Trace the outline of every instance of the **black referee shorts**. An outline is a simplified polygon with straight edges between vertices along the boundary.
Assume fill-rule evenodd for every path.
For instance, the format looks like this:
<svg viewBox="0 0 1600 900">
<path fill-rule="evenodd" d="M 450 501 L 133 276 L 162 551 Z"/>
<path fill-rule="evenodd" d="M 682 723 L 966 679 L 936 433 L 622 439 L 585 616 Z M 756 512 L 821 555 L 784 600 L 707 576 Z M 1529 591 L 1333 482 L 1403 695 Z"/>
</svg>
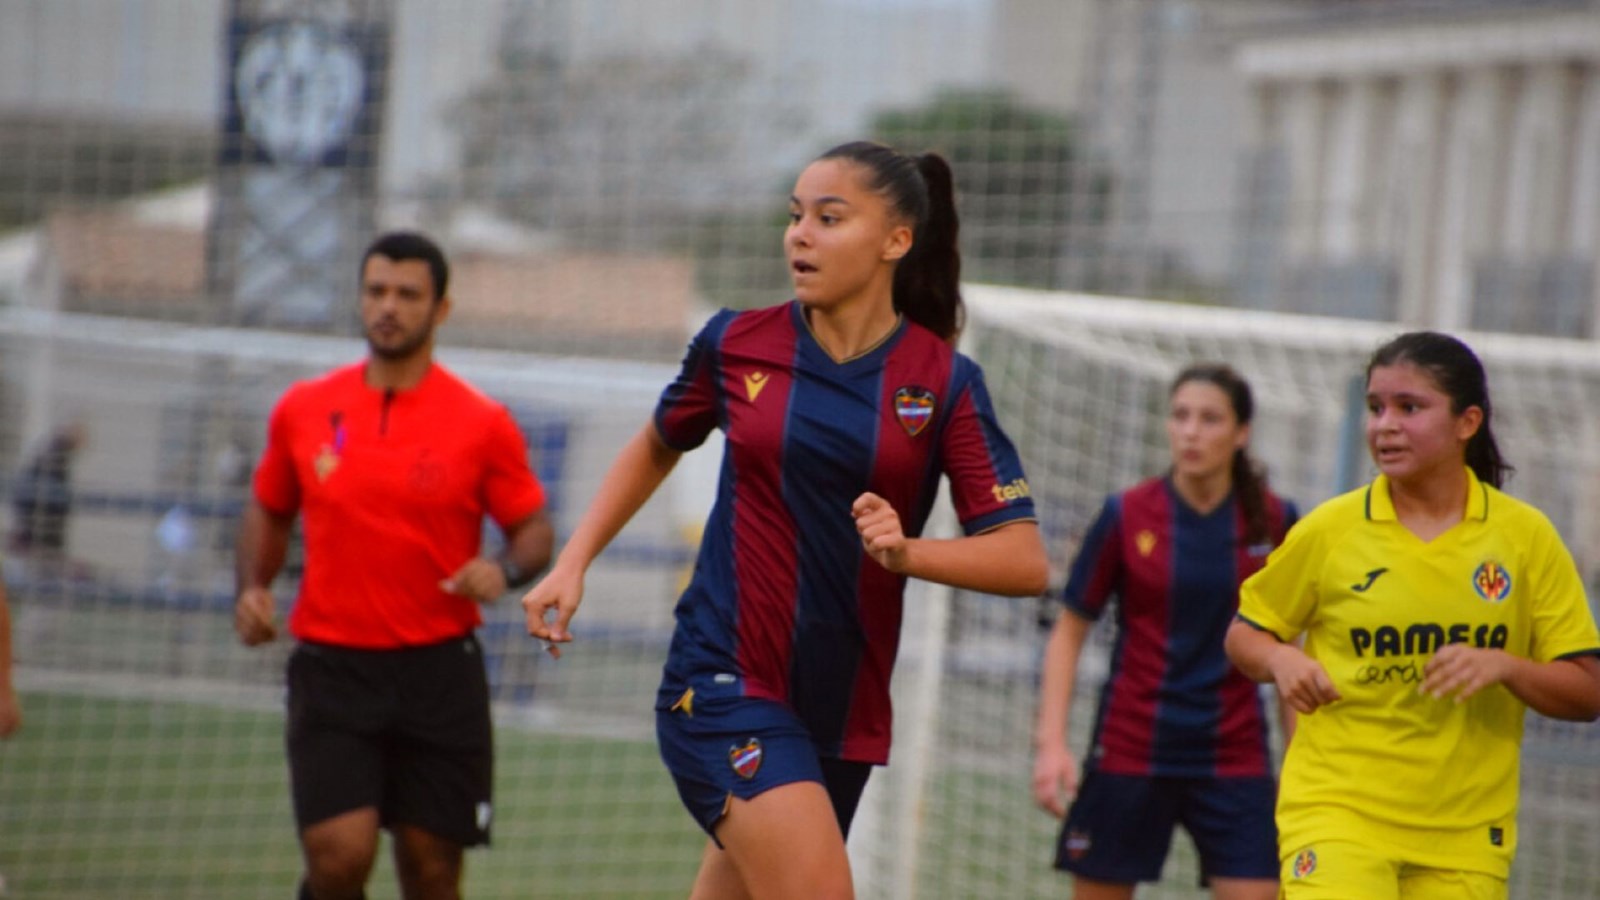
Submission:
<svg viewBox="0 0 1600 900">
<path fill-rule="evenodd" d="M 362 807 L 376 807 L 384 828 L 409 824 L 466 847 L 489 843 L 493 752 L 488 689 L 481 646 L 471 634 L 437 644 L 394 650 L 360 650 L 302 641 L 290 656 L 287 673 L 288 699 L 287 747 L 295 818 L 300 829 Z"/>
</svg>

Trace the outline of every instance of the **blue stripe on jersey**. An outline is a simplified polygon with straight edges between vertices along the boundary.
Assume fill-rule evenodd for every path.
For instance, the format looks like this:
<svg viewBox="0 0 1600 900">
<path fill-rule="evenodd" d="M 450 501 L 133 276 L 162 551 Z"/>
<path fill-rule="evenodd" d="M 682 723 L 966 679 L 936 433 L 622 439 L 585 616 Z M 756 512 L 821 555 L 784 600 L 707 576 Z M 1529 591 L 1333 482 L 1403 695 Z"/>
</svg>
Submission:
<svg viewBox="0 0 1600 900">
<path fill-rule="evenodd" d="M 814 341 L 800 338 L 785 443 L 791 454 L 782 468 L 784 497 L 799 528 L 798 569 L 800 574 L 789 687 L 790 700 L 824 753 L 836 753 L 848 721 L 848 708 L 865 644 L 857 610 L 860 567 L 865 558 L 848 504 L 840 505 L 847 494 L 850 500 L 868 488 L 877 452 L 879 398 L 882 388 L 882 359 L 895 340 L 864 357 L 841 364 L 829 358 Z"/>
<path fill-rule="evenodd" d="M 1193 602 L 1196 597 L 1226 597 L 1234 593 L 1237 585 L 1235 532 L 1236 512 L 1232 495 L 1209 514 L 1201 515 L 1180 499 L 1168 484 L 1172 514 L 1170 558 L 1172 576 L 1168 588 L 1167 670 L 1154 734 L 1153 755 L 1155 760 L 1181 761 L 1184 766 L 1209 767 L 1216 763 L 1217 737 L 1222 716 L 1221 694 L 1209 686 L 1220 685 L 1227 673 L 1229 660 L 1214 643 L 1214 636 L 1225 633 L 1233 612 L 1227 603 Z"/>
</svg>

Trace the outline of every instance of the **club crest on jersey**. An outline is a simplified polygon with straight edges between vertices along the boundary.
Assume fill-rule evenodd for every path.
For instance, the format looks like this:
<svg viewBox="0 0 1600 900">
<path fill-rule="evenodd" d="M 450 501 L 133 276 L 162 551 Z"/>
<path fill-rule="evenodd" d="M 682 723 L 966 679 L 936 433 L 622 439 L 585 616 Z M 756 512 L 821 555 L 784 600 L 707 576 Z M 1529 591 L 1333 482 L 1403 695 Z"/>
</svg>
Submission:
<svg viewBox="0 0 1600 900">
<path fill-rule="evenodd" d="M 1295 879 L 1305 878 L 1317 870 L 1317 856 L 1313 849 L 1304 849 L 1294 859 L 1292 872 Z"/>
<path fill-rule="evenodd" d="M 1157 536 L 1153 531 L 1146 529 L 1138 532 L 1135 537 L 1135 541 L 1136 547 L 1141 557 L 1149 557 L 1154 550 L 1157 542 Z"/>
<path fill-rule="evenodd" d="M 753 403 L 770 380 L 770 374 L 762 371 L 757 371 L 745 374 L 743 378 L 748 400 Z"/>
<path fill-rule="evenodd" d="M 905 386 L 898 389 L 894 396 L 894 406 L 897 417 L 909 436 L 915 437 L 924 430 L 932 419 L 936 400 L 935 395 L 928 389 L 916 386 Z"/>
<path fill-rule="evenodd" d="M 745 779 L 752 779 L 757 773 L 760 767 L 764 752 L 760 740 L 752 737 L 743 745 L 735 745 L 729 748 L 729 762 L 736 774 Z"/>
<path fill-rule="evenodd" d="M 1512 588 L 1512 577 L 1508 570 L 1498 562 L 1492 559 L 1483 561 L 1473 574 L 1473 585 L 1479 596 L 1490 602 L 1498 604 L 1508 598 Z"/>
<path fill-rule="evenodd" d="M 313 469 L 319 483 L 324 483 L 338 467 L 347 437 L 347 432 L 343 424 L 343 414 L 341 410 L 334 410 L 329 415 L 331 442 L 322 445 L 313 460 Z"/>
</svg>

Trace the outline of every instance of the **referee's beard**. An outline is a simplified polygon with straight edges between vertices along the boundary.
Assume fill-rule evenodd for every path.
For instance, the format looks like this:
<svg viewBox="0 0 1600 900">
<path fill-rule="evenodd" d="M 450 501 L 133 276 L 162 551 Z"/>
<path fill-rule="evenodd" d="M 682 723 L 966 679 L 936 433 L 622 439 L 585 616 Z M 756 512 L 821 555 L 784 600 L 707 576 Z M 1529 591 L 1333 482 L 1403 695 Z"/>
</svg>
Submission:
<svg viewBox="0 0 1600 900">
<path fill-rule="evenodd" d="M 431 345 L 432 329 L 431 325 L 426 325 L 411 334 L 402 332 L 385 342 L 375 335 L 375 328 L 368 327 L 365 334 L 370 354 L 387 362 L 400 362 L 408 360 L 426 352 Z"/>
</svg>

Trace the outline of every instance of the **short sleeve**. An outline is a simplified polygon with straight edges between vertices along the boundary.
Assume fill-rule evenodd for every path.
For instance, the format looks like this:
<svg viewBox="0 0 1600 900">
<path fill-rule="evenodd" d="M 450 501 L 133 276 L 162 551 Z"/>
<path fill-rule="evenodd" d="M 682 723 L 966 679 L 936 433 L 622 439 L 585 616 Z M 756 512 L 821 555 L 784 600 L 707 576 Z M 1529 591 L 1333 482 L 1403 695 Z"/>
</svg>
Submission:
<svg viewBox="0 0 1600 900">
<path fill-rule="evenodd" d="M 529 465 L 525 440 L 509 411 L 499 406 L 491 424 L 491 433 L 485 450 L 484 471 L 484 505 L 491 518 L 503 528 L 524 520 L 544 507 L 546 493 Z"/>
<path fill-rule="evenodd" d="M 1283 641 L 1292 641 L 1303 632 L 1315 613 L 1318 601 L 1318 580 L 1325 555 L 1325 541 L 1304 521 L 1298 521 L 1288 532 L 1282 544 L 1271 552 L 1263 568 L 1244 581 L 1240 588 L 1239 617 L 1256 627 L 1269 631 Z"/>
<path fill-rule="evenodd" d="M 687 451 L 698 447 L 718 425 L 720 416 L 718 391 L 720 363 L 718 349 L 723 334 L 736 312 L 724 309 L 714 316 L 691 341 L 678 375 L 663 391 L 654 414 L 655 425 L 664 442 L 674 450 Z"/>
<path fill-rule="evenodd" d="M 1016 450 L 1000 426 L 979 369 L 966 357 L 956 356 L 957 373 L 952 380 L 957 386 L 950 415 L 941 437 L 945 473 L 949 477 L 953 503 L 966 535 L 981 533 L 1010 522 L 1036 519 L 1032 496 Z"/>
<path fill-rule="evenodd" d="M 1281 532 L 1277 537 L 1277 543 L 1282 544 L 1287 534 L 1299 522 L 1300 514 L 1297 505 L 1291 500 L 1280 498 L 1282 513 L 1282 521 Z"/>
<path fill-rule="evenodd" d="M 1080 545 L 1069 570 L 1068 578 L 1060 597 L 1063 604 L 1086 618 L 1098 619 L 1121 584 L 1123 572 L 1123 559 L 1121 551 L 1121 504 L 1119 495 L 1112 495 L 1106 499 L 1100 511 Z"/>
<path fill-rule="evenodd" d="M 281 515 L 291 514 L 298 510 L 301 498 L 299 481 L 293 458 L 290 422 L 291 416 L 290 407 L 293 394 L 292 389 L 274 408 L 269 419 L 267 442 L 253 477 L 253 491 L 255 499 L 270 512 Z"/>
<path fill-rule="evenodd" d="M 1534 585 L 1531 657 L 1536 662 L 1547 662 L 1565 657 L 1600 653 L 1600 635 L 1579 574 L 1570 553 L 1549 521 L 1542 516 L 1534 543 L 1535 566 L 1539 582 Z"/>
</svg>

